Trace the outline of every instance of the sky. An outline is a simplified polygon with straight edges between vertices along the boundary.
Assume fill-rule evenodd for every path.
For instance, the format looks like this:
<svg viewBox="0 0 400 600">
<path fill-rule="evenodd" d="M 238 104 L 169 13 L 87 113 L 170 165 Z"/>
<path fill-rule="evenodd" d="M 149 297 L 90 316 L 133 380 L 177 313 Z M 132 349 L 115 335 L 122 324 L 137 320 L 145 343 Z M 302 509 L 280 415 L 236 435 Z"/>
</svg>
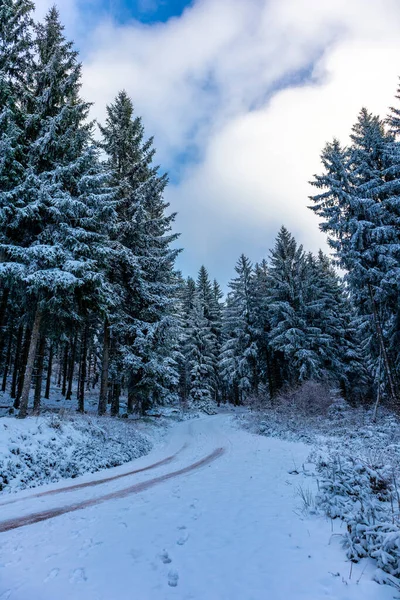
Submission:
<svg viewBox="0 0 400 600">
<path fill-rule="evenodd" d="M 195 275 L 202 264 L 225 286 L 234 273 L 234 264 L 242 252 L 255 262 L 267 256 L 282 223 L 308 251 L 328 250 L 325 237 L 319 230 L 317 217 L 308 209 L 312 175 L 321 172 L 320 155 L 323 146 L 335 136 L 345 143 L 362 106 L 383 117 L 394 103 L 400 68 L 400 1 L 394 0 L 205 0 L 60 0 L 59 9 L 69 37 L 74 39 L 83 63 L 83 97 L 94 102 L 93 117 L 103 122 L 106 105 L 112 102 L 119 90 L 125 89 L 133 99 L 137 114 L 142 116 L 146 133 L 154 138 L 158 163 L 171 179 L 165 195 L 173 211 L 177 211 L 176 230 L 182 233 L 178 243 L 184 248 L 177 265 L 185 275 Z M 40 19 L 54 0 L 36 0 L 37 14 Z"/>
</svg>

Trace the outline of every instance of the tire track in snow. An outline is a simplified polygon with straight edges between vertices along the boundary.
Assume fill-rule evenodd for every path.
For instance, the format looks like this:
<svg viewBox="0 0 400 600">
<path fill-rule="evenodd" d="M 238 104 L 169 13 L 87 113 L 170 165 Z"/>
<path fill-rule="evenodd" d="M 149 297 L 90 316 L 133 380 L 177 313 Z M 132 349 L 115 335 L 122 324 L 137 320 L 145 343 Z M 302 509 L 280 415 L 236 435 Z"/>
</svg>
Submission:
<svg viewBox="0 0 400 600">
<path fill-rule="evenodd" d="M 220 447 L 205 457 L 185 467 L 180 469 L 141 483 L 135 484 L 127 488 L 107 494 L 98 498 L 88 500 L 77 503 L 71 505 L 35 513 L 21 517 L 7 520 L 0 523 L 0 533 L 5 532 L 25 526 L 43 521 L 65 514 L 100 504 L 109 500 L 123 498 L 129 495 L 138 493 L 148 489 L 158 484 L 195 470 L 212 462 L 224 454 L 226 448 Z"/>
<path fill-rule="evenodd" d="M 187 448 L 188 444 L 186 443 L 174 454 L 166 458 L 145 467 L 137 469 L 124 473 L 99 479 L 91 480 L 91 481 L 46 491 L 19 498 L 13 499 L 5 502 L 1 502 L 0 506 L 8 505 L 23 501 L 41 497 L 59 494 L 65 492 L 69 492 L 88 487 L 92 487 L 98 485 L 139 473 L 167 464 L 173 461 L 183 450 Z"/>
</svg>

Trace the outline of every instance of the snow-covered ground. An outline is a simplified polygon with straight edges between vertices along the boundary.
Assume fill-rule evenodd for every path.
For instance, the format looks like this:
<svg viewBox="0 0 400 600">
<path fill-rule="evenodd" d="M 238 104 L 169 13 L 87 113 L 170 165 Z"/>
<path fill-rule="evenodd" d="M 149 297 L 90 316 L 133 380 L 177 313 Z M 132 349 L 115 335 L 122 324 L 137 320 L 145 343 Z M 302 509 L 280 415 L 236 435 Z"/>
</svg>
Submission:
<svg viewBox="0 0 400 600">
<path fill-rule="evenodd" d="M 0 419 L 0 492 L 10 492 L 81 475 L 122 464 L 144 455 L 150 451 L 152 444 L 149 437 L 138 431 L 138 425 L 132 421 L 73 414 L 65 414 L 61 415 L 51 414 L 19 420 L 12 417 L 4 417 Z"/>
<path fill-rule="evenodd" d="M 32 498 L 33 493 L 66 487 L 66 482 L 13 494 L 12 503 L 0 505 L 0 598 L 4 600 L 133 600 L 266 600 L 388 600 L 398 595 L 393 588 L 379 585 L 372 580 L 374 565 L 364 560 L 350 568 L 341 545 L 341 535 L 332 535 L 330 521 L 303 514 L 299 489 L 306 493 L 315 483 L 313 478 L 288 473 L 299 469 L 311 450 L 303 443 L 257 436 L 237 428 L 230 414 L 220 414 L 175 424 L 170 430 L 163 444 L 158 444 L 150 454 L 121 467 L 73 480 L 74 484 L 140 469 L 169 457 L 169 461 L 151 469 L 93 486 Z M 78 509 L 19 528 L 21 517 L 46 511 L 44 518 L 60 507 Z M 84 502 L 91 504 L 88 508 L 78 508 Z M 12 499 L 5 494 L 1 502 Z M 205 457 L 207 462 L 198 464 Z"/>
</svg>

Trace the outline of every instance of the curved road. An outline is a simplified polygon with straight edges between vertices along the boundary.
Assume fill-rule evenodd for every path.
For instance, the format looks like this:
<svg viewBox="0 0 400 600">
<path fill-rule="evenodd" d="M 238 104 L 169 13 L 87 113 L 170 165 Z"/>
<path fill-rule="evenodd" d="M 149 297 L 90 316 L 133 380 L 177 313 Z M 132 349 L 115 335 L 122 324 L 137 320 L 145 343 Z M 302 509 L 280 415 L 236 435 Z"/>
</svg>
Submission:
<svg viewBox="0 0 400 600">
<path fill-rule="evenodd" d="M 338 535 L 332 537 L 330 522 L 303 514 L 297 490 L 315 485 L 314 480 L 301 475 L 290 475 L 294 465 L 300 469 L 310 450 L 306 445 L 252 435 L 238 428 L 230 415 L 222 414 L 176 424 L 169 432 L 166 441 L 147 456 L 115 469 L 83 477 L 73 483 L 67 482 L 17 494 L 0 503 L 0 600 L 219 600 L 390 600 L 394 591 L 372 581 L 373 568 L 369 563 L 352 566 L 352 578 Z"/>
</svg>

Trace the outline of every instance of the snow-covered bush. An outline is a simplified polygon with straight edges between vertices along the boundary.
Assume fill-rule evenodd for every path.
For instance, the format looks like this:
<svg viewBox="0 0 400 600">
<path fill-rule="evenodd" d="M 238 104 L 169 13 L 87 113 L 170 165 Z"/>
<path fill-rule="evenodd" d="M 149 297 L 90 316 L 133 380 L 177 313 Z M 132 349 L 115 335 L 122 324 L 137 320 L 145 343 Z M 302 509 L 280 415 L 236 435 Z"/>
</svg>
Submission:
<svg viewBox="0 0 400 600">
<path fill-rule="evenodd" d="M 106 468 L 117 466 L 148 453 L 152 446 L 149 439 L 137 431 L 134 424 L 130 421 L 83 416 L 67 415 L 62 416 L 52 415 L 20 421 L 13 418 L 3 418 L 0 422 L 0 491 L 13 491 L 37 486 L 45 483 L 54 482 L 62 478 L 73 478 L 88 472 L 93 472 Z"/>
<path fill-rule="evenodd" d="M 348 558 L 354 562 L 366 557 L 375 558 L 379 569 L 395 578 L 400 578 L 400 522 L 399 517 L 400 501 L 393 469 L 382 462 L 371 463 L 350 456 L 334 453 L 325 458 L 321 458 L 317 464 L 317 470 L 321 478 L 319 485 L 319 492 L 316 497 L 316 503 L 329 517 L 342 519 L 346 525 L 346 532 L 343 539 Z"/>
<path fill-rule="evenodd" d="M 308 380 L 293 389 L 289 389 L 282 393 L 276 401 L 276 405 L 283 411 L 299 413 L 312 416 L 317 415 L 326 415 L 334 400 L 334 396 L 328 386 L 316 381 Z"/>
</svg>

